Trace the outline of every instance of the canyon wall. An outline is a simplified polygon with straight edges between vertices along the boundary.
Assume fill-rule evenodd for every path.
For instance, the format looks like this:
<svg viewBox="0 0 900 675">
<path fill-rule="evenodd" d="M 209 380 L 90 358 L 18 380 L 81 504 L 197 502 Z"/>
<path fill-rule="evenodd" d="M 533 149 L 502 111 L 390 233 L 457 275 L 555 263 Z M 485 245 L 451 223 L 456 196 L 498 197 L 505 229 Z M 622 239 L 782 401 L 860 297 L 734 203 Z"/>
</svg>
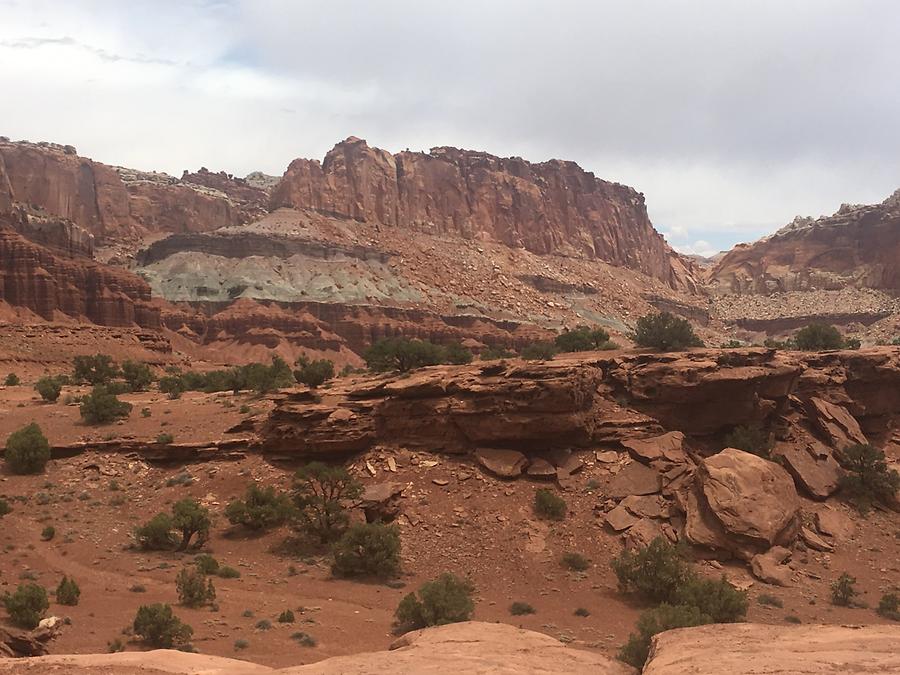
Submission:
<svg viewBox="0 0 900 675">
<path fill-rule="evenodd" d="M 574 163 L 554 160 L 535 165 L 520 158 L 500 158 L 485 153 L 446 148 L 434 148 L 430 154 L 403 152 L 393 155 L 352 136 L 329 152 L 323 161 L 295 159 L 272 194 L 270 206 L 311 209 L 342 217 L 420 232 L 496 241 L 538 253 L 594 258 L 640 271 L 680 290 L 696 291 L 693 268 L 671 250 L 649 221 L 643 195 L 628 187 L 600 180 Z"/>
<path fill-rule="evenodd" d="M 900 189 L 882 203 L 874 205 L 844 205 L 834 215 L 817 219 L 799 218 L 773 235 L 752 244 L 739 245 L 723 257 L 710 272 L 710 284 L 713 290 L 720 293 L 748 294 L 768 294 L 794 291 L 837 290 L 848 287 L 877 289 L 895 292 L 900 291 Z"/>
</svg>

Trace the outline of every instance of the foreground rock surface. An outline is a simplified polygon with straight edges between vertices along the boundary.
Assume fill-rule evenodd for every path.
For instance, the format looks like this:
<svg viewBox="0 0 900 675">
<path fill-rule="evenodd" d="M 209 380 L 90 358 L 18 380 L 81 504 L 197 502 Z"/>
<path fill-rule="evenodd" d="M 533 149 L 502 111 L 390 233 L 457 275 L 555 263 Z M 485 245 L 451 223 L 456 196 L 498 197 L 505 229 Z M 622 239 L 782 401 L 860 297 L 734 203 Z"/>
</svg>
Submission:
<svg viewBox="0 0 900 675">
<path fill-rule="evenodd" d="M 808 675 L 830 673 L 900 673 L 900 626 L 871 626 L 859 628 L 821 625 L 790 627 L 755 624 L 725 624 L 675 630 L 662 633 L 654 639 L 650 657 L 643 671 L 644 675 L 678 675 L 692 673 L 717 673 L 733 675 Z"/>
<path fill-rule="evenodd" d="M 195 675 L 262 675 L 266 673 L 285 675 L 358 675 L 383 673 L 416 675 L 443 674 L 447 672 L 496 674 L 563 673 L 602 675 L 627 675 L 635 670 L 599 654 L 570 648 L 552 637 L 504 624 L 465 622 L 418 631 L 402 636 L 386 651 L 331 658 L 317 663 L 277 670 L 237 660 L 166 650 L 97 655 L 52 656 L 26 660 L 0 661 L 0 673 L 39 675 L 64 672 L 73 675 L 138 675 Z"/>
</svg>

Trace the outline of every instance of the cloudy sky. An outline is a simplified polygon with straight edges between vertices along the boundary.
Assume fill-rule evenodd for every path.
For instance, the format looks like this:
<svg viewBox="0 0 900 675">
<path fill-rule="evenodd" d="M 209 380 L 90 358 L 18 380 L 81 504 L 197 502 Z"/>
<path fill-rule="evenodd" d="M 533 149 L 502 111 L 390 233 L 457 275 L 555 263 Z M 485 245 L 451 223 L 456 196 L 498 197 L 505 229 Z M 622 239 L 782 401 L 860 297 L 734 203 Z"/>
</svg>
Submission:
<svg viewBox="0 0 900 675">
<path fill-rule="evenodd" d="M 889 0 L 127 0 L 0 0 L 0 136 L 75 144 L 80 153 L 105 162 L 173 173 L 202 166 L 243 175 L 254 169 L 280 175 L 294 156 L 321 158 L 337 141 L 353 134 L 392 151 L 452 145 L 537 160 L 571 158 L 599 176 L 631 185 L 645 193 L 653 222 L 680 251 L 709 253 L 768 233 L 796 216 L 831 213 L 843 202 L 880 202 L 900 184 L 900 2 Z"/>
</svg>

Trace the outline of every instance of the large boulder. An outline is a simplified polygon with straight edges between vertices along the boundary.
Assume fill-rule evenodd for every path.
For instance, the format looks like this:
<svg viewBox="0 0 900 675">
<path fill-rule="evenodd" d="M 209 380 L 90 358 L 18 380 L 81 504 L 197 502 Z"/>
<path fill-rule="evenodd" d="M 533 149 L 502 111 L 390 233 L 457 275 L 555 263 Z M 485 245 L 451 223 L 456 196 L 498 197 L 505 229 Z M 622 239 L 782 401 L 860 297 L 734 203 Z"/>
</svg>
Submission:
<svg viewBox="0 0 900 675">
<path fill-rule="evenodd" d="M 741 675 L 779 674 L 784 675 L 848 675 L 900 673 L 900 625 L 855 627 L 830 625 L 781 626 L 745 623 L 718 624 L 666 631 L 654 637 L 648 662 L 642 671 L 643 675 L 694 675 L 698 673 Z"/>
<path fill-rule="evenodd" d="M 743 559 L 750 559 L 754 554 L 768 550 L 772 545 L 789 543 L 796 535 L 799 525 L 799 500 L 791 476 L 779 465 L 752 454 L 733 448 L 729 448 L 702 461 L 697 476 L 694 492 L 695 498 L 687 500 L 688 522 L 698 527 L 686 527 L 685 534 L 694 543 L 714 548 L 725 548 Z M 713 535 L 696 537 L 701 521 Z M 691 513 L 699 509 L 705 513 Z"/>
</svg>

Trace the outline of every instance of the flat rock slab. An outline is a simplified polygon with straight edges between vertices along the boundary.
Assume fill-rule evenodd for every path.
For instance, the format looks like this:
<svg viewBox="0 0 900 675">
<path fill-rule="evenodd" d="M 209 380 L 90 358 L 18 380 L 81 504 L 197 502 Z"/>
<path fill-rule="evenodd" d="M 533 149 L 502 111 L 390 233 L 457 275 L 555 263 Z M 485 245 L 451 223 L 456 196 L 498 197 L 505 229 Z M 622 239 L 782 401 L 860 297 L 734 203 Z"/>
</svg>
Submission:
<svg viewBox="0 0 900 675">
<path fill-rule="evenodd" d="M 669 513 L 668 507 L 662 504 L 659 497 L 652 495 L 631 495 L 622 500 L 620 506 L 624 507 L 635 516 L 649 518 L 661 518 L 668 517 Z"/>
<path fill-rule="evenodd" d="M 826 507 L 815 513 L 815 522 L 818 532 L 833 539 L 838 542 L 843 542 L 850 538 L 856 530 L 856 526 L 852 519 L 844 513 L 833 508 Z"/>
<path fill-rule="evenodd" d="M 794 443 L 778 443 L 772 453 L 774 457 L 781 457 L 784 461 L 784 465 L 792 475 L 799 486 L 813 498 L 823 500 L 836 492 L 843 472 L 830 449 L 820 442 L 814 440 L 799 446 Z"/>
<path fill-rule="evenodd" d="M 900 625 L 876 625 L 857 628 L 829 625 L 780 626 L 745 623 L 711 625 L 667 631 L 655 636 L 643 675 L 695 675 L 699 673 L 738 675 L 826 675 L 900 674 Z"/>
<path fill-rule="evenodd" d="M 624 447 L 637 459 L 649 463 L 662 460 L 673 463 L 682 463 L 687 461 L 687 456 L 683 448 L 684 434 L 676 431 L 650 438 L 642 439 L 628 439 L 621 442 Z"/>
<path fill-rule="evenodd" d="M 607 489 L 608 495 L 615 499 L 621 499 L 633 495 L 647 495 L 659 492 L 661 485 L 660 474 L 654 469 L 637 462 L 632 462 L 623 469 L 611 480 Z"/>
<path fill-rule="evenodd" d="M 640 519 L 632 514 L 623 506 L 619 505 L 606 514 L 606 522 L 615 532 L 620 532 L 629 528 L 636 524 Z"/>
<path fill-rule="evenodd" d="M 528 464 L 528 460 L 524 454 L 515 450 L 497 449 L 477 449 L 475 453 L 476 460 L 486 469 L 497 476 L 505 478 L 515 478 L 521 475 Z"/>
<path fill-rule="evenodd" d="M 527 470 L 527 475 L 536 478 L 555 478 L 557 475 L 557 468 L 543 458 L 535 458 L 529 463 Z"/>
</svg>

